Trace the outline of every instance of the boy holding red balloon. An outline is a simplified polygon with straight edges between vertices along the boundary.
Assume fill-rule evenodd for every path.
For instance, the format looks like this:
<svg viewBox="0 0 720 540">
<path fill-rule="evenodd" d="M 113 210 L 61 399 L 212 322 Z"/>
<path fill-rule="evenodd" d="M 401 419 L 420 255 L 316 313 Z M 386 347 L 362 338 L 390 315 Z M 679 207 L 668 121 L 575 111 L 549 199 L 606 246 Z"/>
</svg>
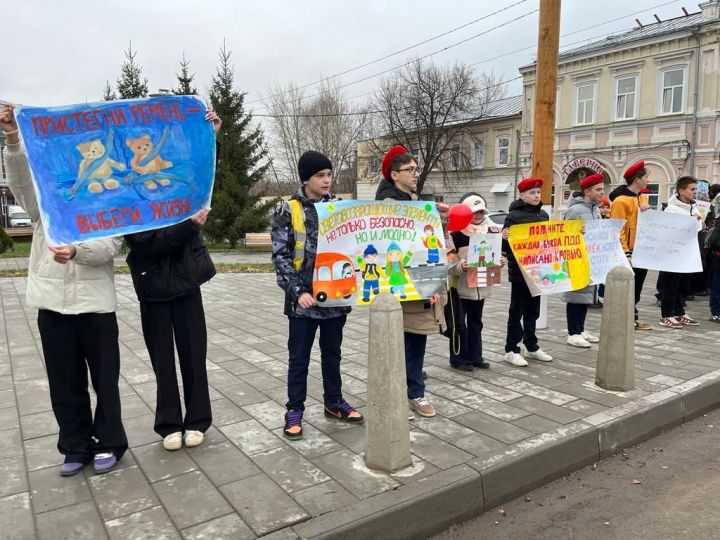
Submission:
<svg viewBox="0 0 720 540">
<path fill-rule="evenodd" d="M 528 365 L 526 358 L 546 362 L 552 361 L 553 357 L 540 349 L 535 331 L 537 320 L 540 314 L 540 296 L 532 296 L 508 242 L 509 229 L 512 225 L 546 221 L 550 220 L 548 214 L 542 209 L 541 194 L 542 179 L 534 178 L 525 178 L 518 183 L 519 198 L 511 204 L 505 221 L 503 233 L 503 250 L 508 262 L 508 275 L 511 286 L 511 292 L 504 360 L 513 366 L 524 367 Z M 526 350 L 525 354 L 520 354 L 519 344 L 522 340 Z"/>
</svg>

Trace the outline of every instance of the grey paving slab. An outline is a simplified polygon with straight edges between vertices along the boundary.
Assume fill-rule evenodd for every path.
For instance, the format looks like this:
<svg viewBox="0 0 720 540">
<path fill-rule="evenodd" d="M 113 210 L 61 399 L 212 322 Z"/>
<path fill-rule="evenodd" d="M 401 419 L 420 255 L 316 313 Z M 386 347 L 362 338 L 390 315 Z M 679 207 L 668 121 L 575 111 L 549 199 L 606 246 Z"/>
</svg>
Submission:
<svg viewBox="0 0 720 540">
<path fill-rule="evenodd" d="M 255 463 L 282 488 L 289 493 L 301 490 L 329 480 L 331 478 L 288 445 L 261 453 L 255 454 L 252 458 Z"/>
<path fill-rule="evenodd" d="M 89 501 L 61 508 L 41 514 L 36 516 L 38 531 L 40 540 L 99 540 L 108 538 L 97 510 L 92 502 Z"/>
<path fill-rule="evenodd" d="M 180 529 L 187 528 L 197 524 L 229 513 L 231 509 L 227 502 L 214 485 L 200 471 L 193 471 L 186 474 L 157 482 L 153 486 L 167 511 Z"/>
<path fill-rule="evenodd" d="M 33 518 L 33 513 L 31 507 L 30 496 L 28 492 L 22 492 L 0 498 L 0 522 L 3 528 L 2 532 L 4 540 L 26 540 L 35 537 Z"/>
<path fill-rule="evenodd" d="M 119 518 L 106 521 L 105 526 L 111 540 L 181 540 L 181 535 L 176 530 L 165 510 L 160 505 Z"/>
<path fill-rule="evenodd" d="M 240 516 L 251 528 L 258 535 L 263 535 L 304 520 L 310 516 L 294 500 L 266 476 L 258 475 L 222 486 L 220 489 Z"/>
<path fill-rule="evenodd" d="M 2 482 L 0 482 L 0 498 L 28 490 L 27 473 L 23 456 L 16 456 L 0 460 L 0 478 L 2 478 Z"/>
<path fill-rule="evenodd" d="M 367 468 L 362 457 L 347 450 L 342 450 L 315 459 L 313 462 L 330 476 L 342 485 L 356 497 L 363 498 L 397 487 L 399 483 L 387 475 Z"/>
<path fill-rule="evenodd" d="M 134 448 L 132 449 L 132 453 L 145 475 L 151 483 L 190 472 L 197 468 L 196 464 L 188 455 L 184 449 L 172 452 L 164 450 L 161 443 L 151 443 L 151 444 Z"/>
<path fill-rule="evenodd" d="M 133 465 L 101 475 L 93 475 L 89 477 L 89 483 L 95 501 L 104 520 L 108 520 L 131 514 L 150 507 L 156 506 L 160 503 L 149 483 L 137 465 Z"/>
<path fill-rule="evenodd" d="M 184 540 L 251 540 L 257 537 L 237 514 L 228 514 L 228 515 L 220 517 L 184 530 L 182 533 Z"/>
<path fill-rule="evenodd" d="M 61 477 L 56 467 L 29 472 L 33 509 L 36 514 L 91 500 L 91 495 L 87 480 L 84 474 L 78 474 L 72 477 L 66 478 Z"/>
<path fill-rule="evenodd" d="M 203 472 L 214 484 L 218 486 L 258 474 L 261 470 L 241 451 L 228 441 L 213 445 L 206 445 L 193 449 L 191 456 L 193 460 Z"/>
<path fill-rule="evenodd" d="M 358 499 L 336 482 L 332 480 L 331 480 L 311 486 L 293 493 L 291 497 L 312 516 L 318 516 L 334 510 L 341 509 L 355 503 Z"/>
<path fill-rule="evenodd" d="M 475 431 L 483 433 L 503 442 L 511 443 L 525 438 L 533 434 L 529 431 L 518 427 L 512 424 L 490 416 L 478 411 L 475 411 L 454 417 L 457 422 L 471 428 Z"/>
</svg>

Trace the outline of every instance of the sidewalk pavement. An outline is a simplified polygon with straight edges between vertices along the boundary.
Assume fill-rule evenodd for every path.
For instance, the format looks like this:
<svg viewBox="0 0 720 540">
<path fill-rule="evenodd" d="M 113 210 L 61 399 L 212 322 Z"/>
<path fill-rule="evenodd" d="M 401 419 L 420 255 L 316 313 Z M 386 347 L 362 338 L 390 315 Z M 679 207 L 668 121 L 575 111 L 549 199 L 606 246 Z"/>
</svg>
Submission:
<svg viewBox="0 0 720 540">
<path fill-rule="evenodd" d="M 122 366 L 120 383 L 125 423 L 131 447 L 116 471 L 99 477 L 86 472 L 70 479 L 59 477 L 60 454 L 56 450 L 57 427 L 51 410 L 34 311 L 24 306 L 25 278 L 0 278 L 0 429 L 0 517 L 4 538 L 76 539 L 199 538 L 392 538 L 425 537 L 553 479 L 697 415 L 720 402 L 720 326 L 706 321 L 706 302 L 689 302 L 689 313 L 702 321 L 700 327 L 671 330 L 656 325 L 659 310 L 651 304 L 653 277 L 649 277 L 641 309 L 642 318 L 654 324 L 652 331 L 636 333 L 636 389 L 625 393 L 604 391 L 593 385 L 596 351 L 566 346 L 564 304 L 552 297 L 549 303 L 550 329 L 539 331 L 541 346 L 556 357 L 554 362 L 517 369 L 502 362 L 509 289 L 503 284 L 485 304 L 484 350 L 492 369 L 467 373 L 449 369 L 446 339 L 439 336 L 429 339 L 427 359 L 427 395 L 440 414 L 434 419 L 415 419 L 411 428 L 413 467 L 390 475 L 366 469 L 363 459 L 364 427 L 336 423 L 323 416 L 319 350 L 313 348 L 304 440 L 291 443 L 282 437 L 287 361 L 287 323 L 282 314 L 282 296 L 271 274 L 222 274 L 203 287 L 209 336 L 208 366 L 214 422 L 202 447 L 166 453 L 153 429 L 154 377 L 140 330 L 138 307 L 129 276 L 117 275 Z M 348 320 L 343 347 L 344 392 L 349 402 L 362 408 L 366 395 L 368 309 L 356 308 Z M 598 333 L 601 310 L 590 310 L 587 330 Z"/>
</svg>

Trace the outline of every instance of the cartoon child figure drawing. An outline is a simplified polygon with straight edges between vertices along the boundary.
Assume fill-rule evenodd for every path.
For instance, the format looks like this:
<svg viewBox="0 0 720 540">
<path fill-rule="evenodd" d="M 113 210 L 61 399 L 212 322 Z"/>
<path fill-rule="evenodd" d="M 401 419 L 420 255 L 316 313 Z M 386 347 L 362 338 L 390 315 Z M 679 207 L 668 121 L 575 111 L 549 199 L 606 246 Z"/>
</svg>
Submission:
<svg viewBox="0 0 720 540">
<path fill-rule="evenodd" d="M 377 263 L 378 257 L 378 250 L 370 243 L 365 249 L 362 257 L 358 257 L 357 261 L 359 265 L 363 282 L 363 293 L 362 302 L 366 303 L 370 301 L 371 293 L 375 295 L 379 295 L 379 282 L 382 271 Z"/>
<path fill-rule="evenodd" d="M 405 268 L 409 263 L 412 258 L 412 252 L 408 251 L 403 258 L 402 250 L 397 243 L 393 242 L 388 246 L 386 257 L 386 262 L 385 273 L 391 288 L 391 294 L 399 294 L 400 299 L 404 299 L 407 297 L 405 291 L 405 286 L 410 283 L 410 278 Z"/>
<path fill-rule="evenodd" d="M 422 237 L 422 241 L 427 250 L 427 263 L 440 263 L 439 249 L 441 245 L 439 238 L 435 234 L 434 227 L 428 223 L 424 228 L 424 232 L 426 236 Z"/>
</svg>

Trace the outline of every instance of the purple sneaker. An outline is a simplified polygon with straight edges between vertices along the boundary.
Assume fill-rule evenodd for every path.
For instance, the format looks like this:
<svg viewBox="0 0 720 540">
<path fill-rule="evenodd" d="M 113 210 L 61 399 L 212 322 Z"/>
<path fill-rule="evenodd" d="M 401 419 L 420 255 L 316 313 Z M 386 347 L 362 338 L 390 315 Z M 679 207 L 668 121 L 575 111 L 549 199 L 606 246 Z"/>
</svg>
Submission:
<svg viewBox="0 0 720 540">
<path fill-rule="evenodd" d="M 73 476 L 81 472 L 85 466 L 85 462 L 66 462 L 62 465 L 60 473 L 62 477 L 66 477 Z"/>
<path fill-rule="evenodd" d="M 100 453 L 95 455 L 94 460 L 94 474 L 101 474 L 106 473 L 112 471 L 115 467 L 118 461 L 116 456 L 113 453 L 110 452 L 106 453 Z"/>
</svg>

